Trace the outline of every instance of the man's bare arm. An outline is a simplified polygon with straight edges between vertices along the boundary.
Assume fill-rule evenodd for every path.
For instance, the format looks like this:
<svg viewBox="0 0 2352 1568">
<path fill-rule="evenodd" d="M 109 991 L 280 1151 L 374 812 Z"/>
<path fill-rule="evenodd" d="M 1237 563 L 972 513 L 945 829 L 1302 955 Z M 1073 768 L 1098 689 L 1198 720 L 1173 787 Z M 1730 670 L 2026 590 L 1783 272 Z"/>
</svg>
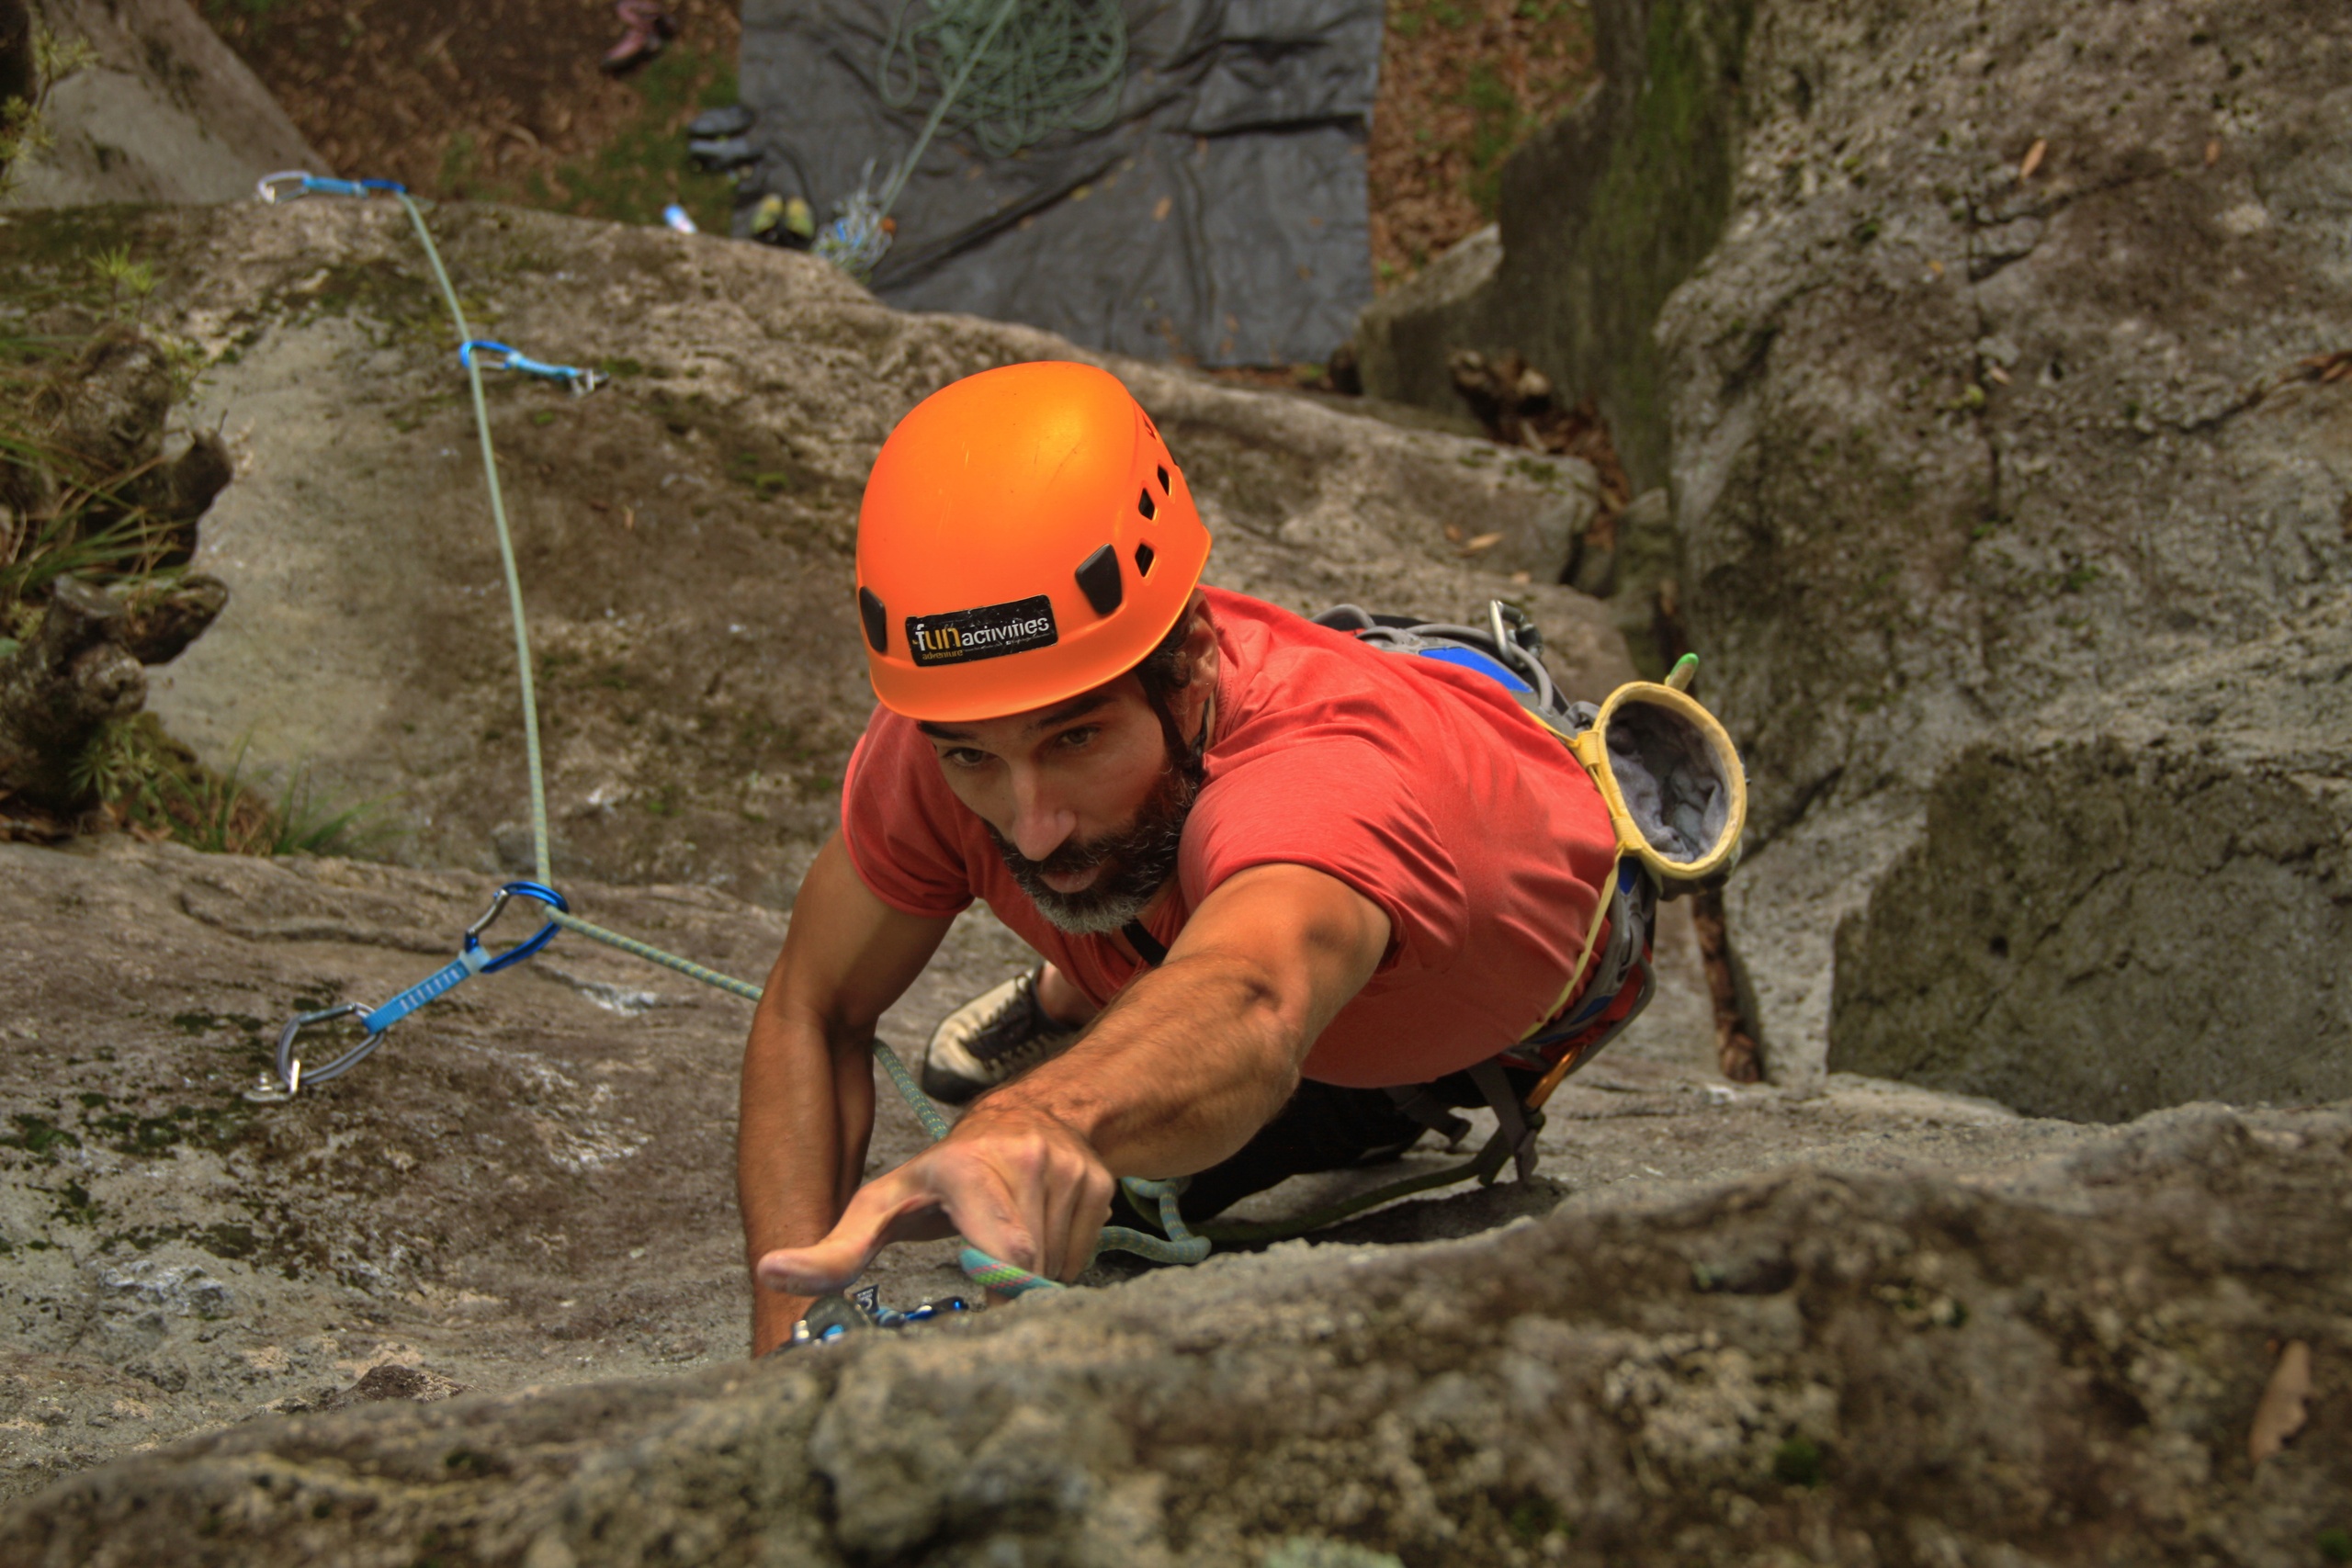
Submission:
<svg viewBox="0 0 2352 1568">
<path fill-rule="evenodd" d="M 883 903 L 859 879 L 837 833 L 816 856 L 796 899 L 788 934 L 754 1016 L 743 1062 L 738 1149 L 739 1193 L 750 1263 L 776 1248 L 815 1242 L 833 1228 L 860 1184 L 872 1126 L 874 1086 L 868 1053 L 876 1021 L 920 973 L 953 922 L 906 915 Z M 808 1298 L 754 1288 L 752 1354 L 762 1354 L 781 1341 L 806 1309 Z"/>
<path fill-rule="evenodd" d="M 1297 1083 L 1299 1066 L 1321 1031 L 1373 975 L 1387 948 L 1391 924 L 1377 906 L 1330 876 L 1297 865 L 1263 865 L 1234 876 L 1195 911 L 1162 968 L 1138 977 L 1070 1051 L 976 1102 L 946 1141 L 861 1190 L 824 1242 L 780 1252 L 759 1264 L 760 1276 L 776 1288 L 834 1289 L 856 1276 L 879 1247 L 941 1210 L 981 1250 L 1053 1277 L 1069 1278 L 1084 1266 L 1105 1218 L 1115 1175 L 1165 1176 L 1199 1170 L 1235 1152 L 1277 1111 Z"/>
</svg>

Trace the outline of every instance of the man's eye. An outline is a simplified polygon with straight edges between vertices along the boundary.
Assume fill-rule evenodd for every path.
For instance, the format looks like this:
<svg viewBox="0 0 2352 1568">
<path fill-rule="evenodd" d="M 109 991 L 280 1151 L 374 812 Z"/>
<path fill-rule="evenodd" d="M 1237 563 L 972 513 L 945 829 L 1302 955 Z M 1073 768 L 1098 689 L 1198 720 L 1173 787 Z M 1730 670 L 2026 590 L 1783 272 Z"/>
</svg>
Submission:
<svg viewBox="0 0 2352 1568">
<path fill-rule="evenodd" d="M 945 760 L 958 768 L 974 769 L 983 766 L 991 760 L 989 753 L 973 748 L 951 748 L 944 753 Z"/>
<path fill-rule="evenodd" d="M 1100 734 L 1100 726 L 1083 726 L 1060 733 L 1057 738 L 1057 744 L 1066 749 L 1080 749 L 1089 743 Z"/>
</svg>

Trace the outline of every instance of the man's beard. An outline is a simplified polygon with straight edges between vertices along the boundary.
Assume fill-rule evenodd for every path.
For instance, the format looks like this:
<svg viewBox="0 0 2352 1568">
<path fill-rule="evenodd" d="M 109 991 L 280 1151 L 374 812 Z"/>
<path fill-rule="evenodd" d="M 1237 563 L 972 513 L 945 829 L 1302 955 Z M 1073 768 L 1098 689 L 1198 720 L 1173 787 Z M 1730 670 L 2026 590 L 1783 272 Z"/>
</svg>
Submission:
<svg viewBox="0 0 2352 1568">
<path fill-rule="evenodd" d="M 1204 772 L 1197 758 L 1185 764 L 1170 760 L 1130 827 L 1084 842 L 1067 842 L 1043 860 L 1029 859 L 990 824 L 989 831 L 1012 877 L 1049 923 L 1070 935 L 1100 935 L 1117 931 L 1137 917 L 1176 868 L 1184 824 L 1200 791 Z M 1095 882 L 1074 893 L 1061 893 L 1045 883 L 1046 874 L 1067 874 L 1102 866 Z"/>
</svg>

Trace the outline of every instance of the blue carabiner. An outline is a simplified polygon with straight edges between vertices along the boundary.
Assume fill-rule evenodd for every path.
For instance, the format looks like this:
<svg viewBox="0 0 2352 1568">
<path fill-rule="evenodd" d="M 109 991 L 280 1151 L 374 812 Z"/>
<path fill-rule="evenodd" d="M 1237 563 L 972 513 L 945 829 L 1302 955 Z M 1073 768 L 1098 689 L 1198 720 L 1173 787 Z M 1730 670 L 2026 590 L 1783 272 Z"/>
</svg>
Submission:
<svg viewBox="0 0 2352 1568">
<path fill-rule="evenodd" d="M 497 355 L 496 360 L 485 360 L 483 368 L 497 369 L 507 368 L 516 351 L 508 345 L 492 340 L 469 340 L 461 344 L 458 351 L 462 366 L 469 369 L 474 367 L 476 352 Z"/>
<path fill-rule="evenodd" d="M 540 883 L 520 880 L 504 886 L 495 894 L 490 909 L 465 931 L 464 953 L 471 960 L 483 953 L 480 937 L 498 919 L 510 897 L 521 896 L 568 914 L 569 905 L 561 894 Z M 561 928 L 551 920 L 532 936 L 502 953 L 479 961 L 479 973 L 494 973 L 537 955 L 554 939 Z"/>
</svg>

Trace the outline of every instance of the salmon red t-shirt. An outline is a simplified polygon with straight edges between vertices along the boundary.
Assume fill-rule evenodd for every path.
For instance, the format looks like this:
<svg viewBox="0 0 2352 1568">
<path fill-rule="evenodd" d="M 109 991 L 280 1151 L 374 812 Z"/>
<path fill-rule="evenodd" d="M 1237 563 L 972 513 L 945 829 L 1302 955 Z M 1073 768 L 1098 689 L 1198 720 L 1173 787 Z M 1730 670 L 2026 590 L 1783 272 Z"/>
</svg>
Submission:
<svg viewBox="0 0 2352 1568">
<path fill-rule="evenodd" d="M 1496 1055 L 1551 1013 L 1579 953 L 1616 848 L 1605 805 L 1580 764 L 1488 677 L 1438 660 L 1381 651 L 1265 603 L 1214 588 L 1205 592 L 1222 654 L 1204 784 L 1184 826 L 1174 889 L 1144 920 L 1161 942 L 1172 944 L 1189 914 L 1224 880 L 1256 864 L 1294 863 L 1331 874 L 1385 909 L 1393 926 L 1390 951 L 1372 979 L 1323 1032 L 1303 1065 L 1306 1077 L 1338 1085 L 1374 1088 L 1422 1083 Z M 1117 936 L 1070 935 L 1052 926 L 1013 880 L 984 823 L 951 794 L 931 743 L 908 718 L 877 705 L 853 756 L 843 787 L 842 834 L 857 874 L 883 902 L 909 914 L 944 919 L 978 899 L 1098 1004 L 1106 1003 L 1143 967 Z"/>
</svg>

